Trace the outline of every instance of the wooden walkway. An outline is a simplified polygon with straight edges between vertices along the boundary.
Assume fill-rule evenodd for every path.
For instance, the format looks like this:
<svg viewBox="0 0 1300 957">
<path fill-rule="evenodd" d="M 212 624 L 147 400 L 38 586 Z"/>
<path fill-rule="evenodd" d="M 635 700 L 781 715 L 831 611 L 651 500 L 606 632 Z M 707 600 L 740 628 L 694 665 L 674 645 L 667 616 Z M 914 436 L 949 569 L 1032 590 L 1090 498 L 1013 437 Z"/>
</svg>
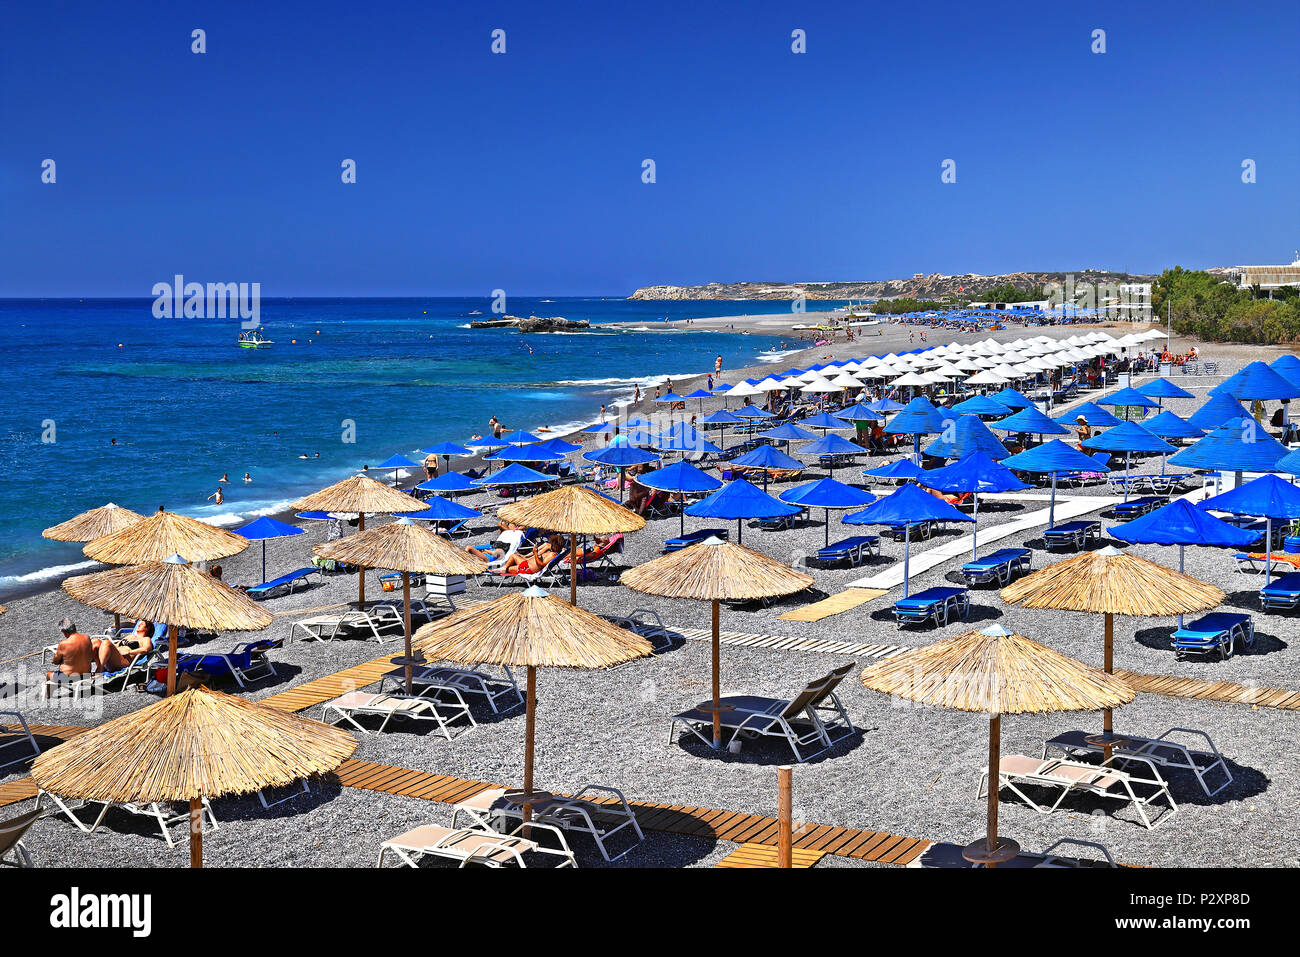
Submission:
<svg viewBox="0 0 1300 957">
<path fill-rule="evenodd" d="M 850 610 L 885 594 L 884 589 L 850 588 L 819 601 L 808 604 L 777 616 L 781 620 L 808 622 L 814 622 Z"/>
<path fill-rule="evenodd" d="M 1223 681 L 1212 682 L 1198 679 L 1132 672 L 1120 669 L 1115 672 L 1116 677 L 1120 677 L 1136 691 L 1177 698 L 1196 699 L 1296 711 L 1300 709 L 1300 693 L 1287 689 L 1243 685 L 1235 682 Z"/>
<path fill-rule="evenodd" d="M 348 692 L 360 689 L 379 680 L 389 671 L 393 669 L 392 658 L 402 652 L 395 652 L 384 656 L 302 684 L 261 700 L 261 704 L 292 712 L 299 712 L 339 697 Z"/>
<path fill-rule="evenodd" d="M 776 846 L 756 844 L 743 844 L 713 866 L 716 868 L 776 868 L 778 854 Z M 793 849 L 791 857 L 792 868 L 812 868 L 825 856 L 825 852 L 811 851 L 804 849 Z"/>
<path fill-rule="evenodd" d="M 724 645 L 778 650 L 835 654 L 870 659 L 888 658 L 912 649 L 908 647 L 889 644 L 878 644 L 728 632 L 720 632 L 720 644 Z M 711 641 L 711 631 L 702 629 L 686 628 L 671 630 L 689 640 Z"/>
<path fill-rule="evenodd" d="M 35 797 L 38 789 L 31 777 L 27 776 L 0 784 L 0 807 L 11 805 Z M 37 725 L 30 725 L 30 731 L 36 738 L 55 739 L 61 743 L 89 730 L 91 726 Z M 18 725 L 0 725 L 0 734 L 15 733 L 20 730 Z"/>
</svg>

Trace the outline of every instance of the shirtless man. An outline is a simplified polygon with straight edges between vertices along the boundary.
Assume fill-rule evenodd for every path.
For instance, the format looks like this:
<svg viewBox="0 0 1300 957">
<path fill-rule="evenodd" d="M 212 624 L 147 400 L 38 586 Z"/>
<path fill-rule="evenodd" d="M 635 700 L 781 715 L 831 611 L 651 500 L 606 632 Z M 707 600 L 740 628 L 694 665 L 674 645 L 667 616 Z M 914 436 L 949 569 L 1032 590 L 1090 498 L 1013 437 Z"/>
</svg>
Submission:
<svg viewBox="0 0 1300 957">
<path fill-rule="evenodd" d="M 95 653 L 91 639 L 88 635 L 78 632 L 75 623 L 66 617 L 59 624 L 59 630 L 63 637 L 58 644 L 52 660 L 62 674 L 75 675 L 90 674 Z M 47 672 L 47 678 L 52 678 L 55 672 Z"/>
</svg>

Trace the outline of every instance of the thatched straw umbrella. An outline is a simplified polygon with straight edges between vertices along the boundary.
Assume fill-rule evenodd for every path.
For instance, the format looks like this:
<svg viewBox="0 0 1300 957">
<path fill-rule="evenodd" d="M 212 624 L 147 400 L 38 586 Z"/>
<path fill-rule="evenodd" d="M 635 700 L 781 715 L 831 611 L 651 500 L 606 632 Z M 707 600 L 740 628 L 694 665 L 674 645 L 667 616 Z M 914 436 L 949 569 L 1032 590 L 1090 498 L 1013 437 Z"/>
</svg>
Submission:
<svg viewBox="0 0 1300 957">
<path fill-rule="evenodd" d="M 168 625 L 170 633 L 168 644 L 168 696 L 174 693 L 177 674 L 178 629 L 183 627 L 219 631 L 246 631 L 263 629 L 273 621 L 272 616 L 256 603 L 219 580 L 190 565 L 185 557 L 174 555 L 165 560 L 117 568 L 64 580 L 63 587 L 72 597 L 84 604 L 130 617 Z"/>
<path fill-rule="evenodd" d="M 290 506 L 297 511 L 319 511 L 337 513 L 356 513 L 359 517 L 358 531 L 365 531 L 365 514 L 397 514 L 424 510 L 425 504 L 413 497 L 365 475 L 358 474 L 296 501 Z M 365 565 L 359 568 L 358 609 L 365 610 Z"/>
<path fill-rule="evenodd" d="M 425 525 L 404 518 L 331 542 L 319 544 L 313 548 L 313 553 L 319 556 L 365 567 L 385 568 L 400 571 L 402 575 L 405 631 L 405 657 L 403 661 L 407 694 L 412 692 L 413 678 L 412 637 L 410 591 L 410 574 L 473 575 L 486 571 L 488 562 L 451 544 Z"/>
<path fill-rule="evenodd" d="M 241 536 L 198 520 L 159 508 L 156 513 L 86 544 L 83 551 L 90 559 L 113 565 L 130 565 L 162 561 L 175 554 L 181 554 L 196 562 L 210 561 L 238 554 L 249 546 L 249 541 Z"/>
<path fill-rule="evenodd" d="M 653 648 L 647 640 L 598 616 L 549 595 L 543 590 L 533 585 L 520 593 L 508 595 L 478 607 L 463 610 L 421 628 L 415 635 L 415 646 L 433 659 L 473 666 L 486 663 L 526 669 L 526 735 L 523 790 L 525 796 L 533 794 L 533 764 L 537 667 L 596 669 L 611 667 L 650 654 Z M 524 817 L 529 819 L 531 807 L 525 802 Z"/>
<path fill-rule="evenodd" d="M 205 688 L 194 688 L 98 726 L 38 756 L 30 772 L 39 788 L 62 797 L 94 801 L 147 803 L 180 801 L 189 803 L 191 867 L 202 867 L 201 799 L 249 793 L 332 771 L 352 754 L 357 742 L 343 730 L 281 710 Z"/>
<path fill-rule="evenodd" d="M 778 597 L 798 592 L 812 585 L 812 578 L 757 551 L 713 537 L 695 545 L 663 556 L 624 572 L 620 582 L 636 591 L 671 598 L 685 598 L 712 602 L 712 700 L 714 748 L 721 749 L 720 690 L 720 602 L 724 600 L 748 600 Z"/>
<path fill-rule="evenodd" d="M 645 527 L 645 519 L 596 491 L 580 486 L 567 486 L 500 507 L 498 514 L 501 519 L 522 527 L 535 527 L 570 535 L 570 603 L 576 606 L 579 571 L 577 565 L 577 534 L 607 535 L 637 531 Z"/>
<path fill-rule="evenodd" d="M 1135 693 L 1124 681 L 1061 654 L 1041 644 L 996 626 L 966 633 L 879 662 L 863 670 L 862 681 L 867 688 L 923 704 L 989 714 L 989 784 L 986 837 L 965 847 L 963 854 L 971 862 L 992 866 L 1017 856 L 1020 846 L 1014 841 L 997 837 L 1001 715 L 1009 714 L 1107 710 L 1133 701 Z"/>
<path fill-rule="evenodd" d="M 1113 616 L 1158 617 L 1192 613 L 1213 609 L 1225 600 L 1225 594 L 1218 588 L 1149 560 L 1124 553 L 1110 545 L 1092 552 L 1086 552 L 1050 565 L 1009 585 L 1000 592 L 1003 601 L 1029 608 L 1104 613 L 1104 671 L 1113 674 Z M 1102 746 L 1106 757 L 1110 757 L 1111 747 L 1124 739 L 1114 736 L 1111 709 L 1104 709 L 1102 734 L 1089 741 Z"/>
<path fill-rule="evenodd" d="M 110 502 L 97 508 L 86 511 L 72 518 L 43 530 L 42 537 L 56 541 L 86 543 L 120 531 L 143 519 L 140 514 Z"/>
</svg>

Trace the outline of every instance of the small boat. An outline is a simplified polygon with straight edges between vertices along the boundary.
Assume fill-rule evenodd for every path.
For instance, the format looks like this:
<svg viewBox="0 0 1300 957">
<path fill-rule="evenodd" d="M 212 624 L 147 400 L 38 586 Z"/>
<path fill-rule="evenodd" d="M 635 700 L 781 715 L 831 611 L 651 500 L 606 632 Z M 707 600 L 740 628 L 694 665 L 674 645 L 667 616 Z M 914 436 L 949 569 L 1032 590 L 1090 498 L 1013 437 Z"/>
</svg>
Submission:
<svg viewBox="0 0 1300 957">
<path fill-rule="evenodd" d="M 474 310 L 470 312 L 467 314 L 473 316 L 482 315 L 482 310 Z"/>
<path fill-rule="evenodd" d="M 237 343 L 240 348 L 250 348 L 254 349 L 268 347 L 274 344 L 273 340 L 265 339 L 260 332 L 245 332 L 239 334 Z"/>
</svg>

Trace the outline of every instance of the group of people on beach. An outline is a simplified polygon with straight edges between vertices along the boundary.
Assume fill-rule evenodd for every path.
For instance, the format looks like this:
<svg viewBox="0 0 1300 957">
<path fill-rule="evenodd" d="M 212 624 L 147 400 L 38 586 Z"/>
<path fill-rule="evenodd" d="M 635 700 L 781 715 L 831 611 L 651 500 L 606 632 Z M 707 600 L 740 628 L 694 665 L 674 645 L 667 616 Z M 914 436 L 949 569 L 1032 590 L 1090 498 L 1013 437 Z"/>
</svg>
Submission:
<svg viewBox="0 0 1300 957">
<path fill-rule="evenodd" d="M 58 668 L 58 673 L 69 675 L 82 675 L 117 671 L 127 667 L 139 657 L 148 657 L 153 651 L 154 625 L 149 621 L 139 620 L 130 635 L 116 640 L 92 637 L 80 631 L 71 619 L 63 618 L 58 625 L 61 638 L 57 645 L 52 661 Z M 51 679 L 56 672 L 48 672 L 46 677 Z"/>
</svg>

